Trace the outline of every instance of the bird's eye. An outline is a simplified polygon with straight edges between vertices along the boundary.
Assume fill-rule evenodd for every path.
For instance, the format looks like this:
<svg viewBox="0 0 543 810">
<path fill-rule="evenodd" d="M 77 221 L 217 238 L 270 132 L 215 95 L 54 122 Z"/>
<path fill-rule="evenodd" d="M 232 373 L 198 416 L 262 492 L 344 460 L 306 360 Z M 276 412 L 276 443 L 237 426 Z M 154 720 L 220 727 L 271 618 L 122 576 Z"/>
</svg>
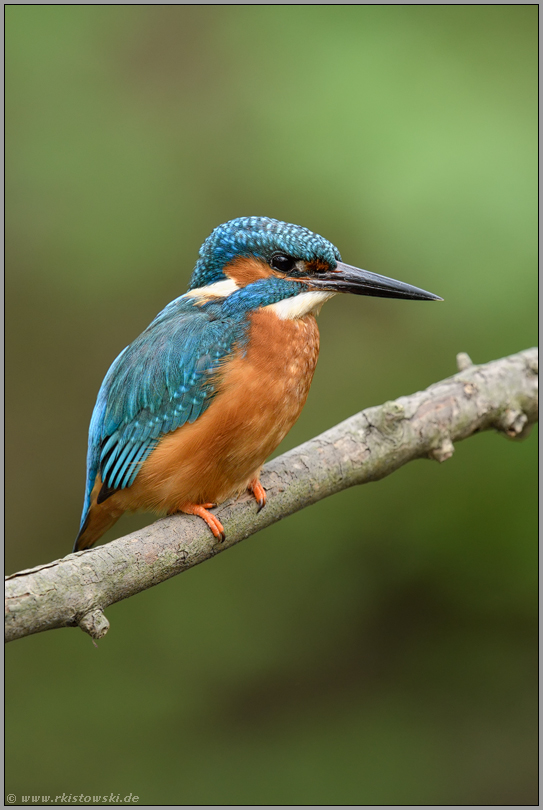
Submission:
<svg viewBox="0 0 543 810">
<path fill-rule="evenodd" d="M 273 269 L 283 273 L 286 273 L 290 271 L 294 268 L 296 262 L 295 258 L 284 254 L 277 253 L 272 256 L 270 261 L 270 265 Z"/>
</svg>

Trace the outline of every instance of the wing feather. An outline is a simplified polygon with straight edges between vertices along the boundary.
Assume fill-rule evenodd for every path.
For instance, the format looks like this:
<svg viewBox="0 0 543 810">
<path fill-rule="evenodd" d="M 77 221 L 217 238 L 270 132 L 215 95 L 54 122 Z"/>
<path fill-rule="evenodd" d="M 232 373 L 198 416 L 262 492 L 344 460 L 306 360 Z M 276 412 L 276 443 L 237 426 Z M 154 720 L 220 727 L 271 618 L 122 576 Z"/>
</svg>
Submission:
<svg viewBox="0 0 543 810">
<path fill-rule="evenodd" d="M 87 485 L 81 525 L 85 522 L 96 477 L 99 471 L 103 483 L 110 492 L 131 486 L 142 463 L 157 445 L 161 437 L 188 422 L 194 422 L 207 408 L 215 395 L 220 364 L 245 337 L 248 323 L 245 319 L 220 318 L 220 304 L 203 305 L 194 298 L 181 296 L 166 307 L 142 334 L 119 355 L 110 368 L 101 387 L 91 421 L 87 462 Z"/>
</svg>

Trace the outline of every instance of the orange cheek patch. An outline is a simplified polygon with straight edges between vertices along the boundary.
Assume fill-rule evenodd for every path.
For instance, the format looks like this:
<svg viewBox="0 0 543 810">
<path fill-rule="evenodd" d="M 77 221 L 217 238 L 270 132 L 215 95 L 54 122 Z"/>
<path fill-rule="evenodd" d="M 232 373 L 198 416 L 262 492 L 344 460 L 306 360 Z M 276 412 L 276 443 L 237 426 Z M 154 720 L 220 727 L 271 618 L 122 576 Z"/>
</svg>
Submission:
<svg viewBox="0 0 543 810">
<path fill-rule="evenodd" d="M 272 275 L 276 275 L 265 261 L 252 257 L 238 257 L 225 266 L 224 270 L 225 274 L 229 277 L 240 287 L 244 287 L 253 282 L 258 280 L 267 278 Z"/>
<path fill-rule="evenodd" d="M 314 273 L 325 272 L 330 269 L 329 263 L 318 260 L 314 260 L 306 263 L 306 272 L 310 275 Z"/>
</svg>

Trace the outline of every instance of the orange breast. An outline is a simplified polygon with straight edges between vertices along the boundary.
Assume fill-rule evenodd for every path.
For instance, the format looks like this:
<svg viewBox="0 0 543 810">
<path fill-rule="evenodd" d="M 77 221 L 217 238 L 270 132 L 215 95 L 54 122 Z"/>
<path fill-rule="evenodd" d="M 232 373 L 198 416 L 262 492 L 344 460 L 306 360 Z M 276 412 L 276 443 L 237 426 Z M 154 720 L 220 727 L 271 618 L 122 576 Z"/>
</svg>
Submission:
<svg viewBox="0 0 543 810">
<path fill-rule="evenodd" d="M 128 489 L 117 492 L 112 498 L 128 510 L 143 508 L 163 512 L 177 511 L 187 503 L 221 502 L 245 489 L 250 481 L 255 478 L 268 455 L 275 449 L 297 419 L 306 400 L 318 357 L 319 345 L 318 328 L 313 314 L 294 320 L 280 319 L 274 314 L 264 309 L 252 314 L 248 347 L 245 354 L 238 352 L 223 365 L 221 386 L 212 404 L 194 424 L 187 424 L 165 437 L 144 463 L 133 485 Z"/>
</svg>

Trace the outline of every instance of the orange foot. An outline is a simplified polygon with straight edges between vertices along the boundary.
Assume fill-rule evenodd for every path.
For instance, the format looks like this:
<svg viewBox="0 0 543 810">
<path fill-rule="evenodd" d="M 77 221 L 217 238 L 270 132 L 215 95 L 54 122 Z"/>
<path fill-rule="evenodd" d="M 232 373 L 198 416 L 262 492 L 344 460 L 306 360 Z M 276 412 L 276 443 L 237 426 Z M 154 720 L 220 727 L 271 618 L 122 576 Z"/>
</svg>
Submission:
<svg viewBox="0 0 543 810">
<path fill-rule="evenodd" d="M 265 506 L 267 498 L 266 493 L 259 480 L 256 478 L 249 484 L 248 488 L 255 498 L 257 503 L 258 508 L 258 512 Z"/>
<path fill-rule="evenodd" d="M 182 513 L 196 515 L 203 519 L 211 530 L 214 536 L 222 543 L 225 539 L 225 535 L 224 528 L 218 518 L 207 510 L 215 506 L 217 504 L 209 503 L 200 505 L 192 504 L 185 504 L 180 510 Z"/>
</svg>

